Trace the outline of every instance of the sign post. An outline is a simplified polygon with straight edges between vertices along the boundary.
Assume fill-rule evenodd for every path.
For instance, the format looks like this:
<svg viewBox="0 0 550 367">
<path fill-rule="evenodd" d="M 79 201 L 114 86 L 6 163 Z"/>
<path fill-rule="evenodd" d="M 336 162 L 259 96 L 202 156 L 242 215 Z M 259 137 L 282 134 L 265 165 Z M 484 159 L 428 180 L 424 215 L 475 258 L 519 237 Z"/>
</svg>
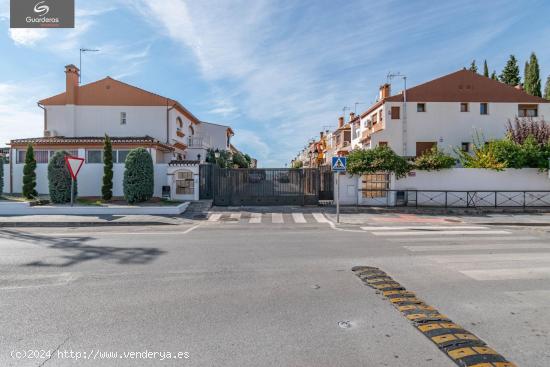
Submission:
<svg viewBox="0 0 550 367">
<path fill-rule="evenodd" d="M 65 158 L 65 162 L 71 176 L 71 206 L 75 205 L 74 204 L 74 183 L 81 168 L 84 162 L 84 159 L 82 158 L 66 155 Z"/>
<path fill-rule="evenodd" d="M 344 157 L 332 157 L 332 162 L 331 166 L 333 171 L 335 175 L 335 191 L 336 213 L 337 223 L 341 222 L 340 221 L 340 214 L 339 191 L 339 177 L 341 172 L 346 172 L 347 159 Z"/>
</svg>

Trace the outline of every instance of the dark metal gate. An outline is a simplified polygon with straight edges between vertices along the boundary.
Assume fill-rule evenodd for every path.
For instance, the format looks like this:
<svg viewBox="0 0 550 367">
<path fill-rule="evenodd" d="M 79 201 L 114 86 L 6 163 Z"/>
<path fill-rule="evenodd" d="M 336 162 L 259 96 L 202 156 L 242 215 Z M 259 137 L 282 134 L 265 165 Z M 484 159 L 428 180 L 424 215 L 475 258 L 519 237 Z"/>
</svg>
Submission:
<svg viewBox="0 0 550 367">
<path fill-rule="evenodd" d="M 319 201 L 320 187 L 320 174 L 318 169 L 225 169 L 212 167 L 212 197 L 215 205 L 226 206 L 261 205 L 317 205 Z"/>
<path fill-rule="evenodd" d="M 319 200 L 330 201 L 334 199 L 334 177 L 333 172 L 330 166 L 320 166 L 319 169 L 320 180 L 319 195 Z"/>
<path fill-rule="evenodd" d="M 213 175 L 213 165 L 209 164 L 201 164 L 199 167 L 199 199 L 213 199 L 212 181 Z"/>
</svg>

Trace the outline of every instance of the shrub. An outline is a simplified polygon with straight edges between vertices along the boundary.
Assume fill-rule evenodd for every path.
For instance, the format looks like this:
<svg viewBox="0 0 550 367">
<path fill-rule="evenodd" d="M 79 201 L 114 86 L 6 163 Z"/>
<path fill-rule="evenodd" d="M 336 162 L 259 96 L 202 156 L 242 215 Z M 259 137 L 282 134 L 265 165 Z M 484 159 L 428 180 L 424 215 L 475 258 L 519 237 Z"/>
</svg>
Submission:
<svg viewBox="0 0 550 367">
<path fill-rule="evenodd" d="M 507 125 L 507 129 L 506 133 L 508 138 L 512 141 L 518 144 L 523 144 L 531 135 L 540 146 L 548 143 L 550 139 L 550 125 L 544 119 L 536 120 L 532 118 L 521 118 L 516 117 L 513 124 L 509 119 Z"/>
<path fill-rule="evenodd" d="M 152 158 L 146 149 L 142 148 L 138 148 L 130 151 L 126 159 L 123 183 L 124 195 L 127 201 L 132 204 L 149 200 L 153 196 L 154 190 L 154 170 Z"/>
<path fill-rule="evenodd" d="M 386 146 L 380 146 L 373 149 L 357 149 L 350 152 L 347 161 L 347 171 L 351 174 L 363 174 L 374 173 L 384 171 L 393 172 L 396 176 L 396 178 L 402 178 L 412 169 L 411 165 L 402 157 L 398 155 L 390 148 Z"/>
<path fill-rule="evenodd" d="M 54 203 L 66 203 L 71 201 L 71 176 L 65 162 L 65 156 L 69 154 L 65 151 L 59 151 L 54 154 L 48 165 L 48 176 L 50 200 Z M 74 196 L 76 199 L 77 193 L 77 182 L 75 179 L 74 184 Z"/>
<path fill-rule="evenodd" d="M 26 151 L 25 162 L 23 170 L 23 182 L 22 193 L 25 198 L 29 199 L 33 199 L 38 195 L 36 189 L 36 172 L 35 172 L 37 164 L 35 159 L 34 154 L 33 146 L 29 144 Z"/>
<path fill-rule="evenodd" d="M 420 156 L 415 159 L 414 164 L 415 169 L 431 171 L 434 170 L 448 169 L 454 167 L 456 163 L 456 159 L 434 146 L 431 150 L 425 152 Z"/>
<path fill-rule="evenodd" d="M 113 154 L 111 141 L 108 135 L 105 135 L 103 153 L 104 173 L 103 177 L 102 194 L 102 199 L 106 201 L 111 200 L 112 196 L 113 180 Z"/>
<path fill-rule="evenodd" d="M 303 163 L 304 162 L 296 160 L 298 161 L 293 161 L 292 163 L 292 167 L 290 168 L 294 168 L 298 169 L 303 167 Z"/>
<path fill-rule="evenodd" d="M 223 168 L 230 168 L 232 164 L 231 153 L 227 150 L 218 150 L 208 149 L 205 161 L 206 160 L 207 163 L 212 163 L 218 165 L 218 167 Z M 219 156 L 220 157 L 216 158 L 215 154 L 219 152 Z"/>
<path fill-rule="evenodd" d="M 250 164 L 250 163 L 242 153 L 238 152 L 234 153 L 232 159 L 233 164 L 239 168 L 249 168 Z"/>
</svg>

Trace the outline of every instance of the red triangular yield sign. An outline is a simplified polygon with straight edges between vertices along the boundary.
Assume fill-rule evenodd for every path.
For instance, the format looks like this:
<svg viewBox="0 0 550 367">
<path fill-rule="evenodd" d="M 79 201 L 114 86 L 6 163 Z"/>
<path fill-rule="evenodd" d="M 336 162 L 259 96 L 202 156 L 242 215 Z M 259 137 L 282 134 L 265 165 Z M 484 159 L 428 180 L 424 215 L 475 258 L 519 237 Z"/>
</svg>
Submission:
<svg viewBox="0 0 550 367">
<path fill-rule="evenodd" d="M 71 175 L 74 180 L 76 180 L 78 174 L 80 169 L 84 162 L 84 159 L 82 158 L 70 156 L 66 155 L 68 156 L 65 156 L 65 161 Z"/>
</svg>

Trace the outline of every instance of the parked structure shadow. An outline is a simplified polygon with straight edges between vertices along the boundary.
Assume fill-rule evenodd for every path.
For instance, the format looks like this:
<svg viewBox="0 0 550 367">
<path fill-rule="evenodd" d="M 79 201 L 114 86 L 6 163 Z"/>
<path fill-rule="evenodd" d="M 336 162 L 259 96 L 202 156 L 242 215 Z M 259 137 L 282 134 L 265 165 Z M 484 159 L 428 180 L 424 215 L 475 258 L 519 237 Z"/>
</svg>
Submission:
<svg viewBox="0 0 550 367">
<path fill-rule="evenodd" d="M 111 261 L 121 265 L 142 264 L 147 264 L 166 252 L 157 248 L 149 247 L 129 247 L 97 246 L 86 244 L 86 243 L 96 238 L 88 236 L 65 236 L 55 237 L 12 230 L 2 229 L 0 232 L 0 238 L 31 243 L 66 252 L 66 254 L 59 257 L 59 261 L 49 261 L 39 260 L 24 264 L 25 266 L 48 267 L 66 267 L 75 265 L 86 261 L 95 260 Z"/>
</svg>

